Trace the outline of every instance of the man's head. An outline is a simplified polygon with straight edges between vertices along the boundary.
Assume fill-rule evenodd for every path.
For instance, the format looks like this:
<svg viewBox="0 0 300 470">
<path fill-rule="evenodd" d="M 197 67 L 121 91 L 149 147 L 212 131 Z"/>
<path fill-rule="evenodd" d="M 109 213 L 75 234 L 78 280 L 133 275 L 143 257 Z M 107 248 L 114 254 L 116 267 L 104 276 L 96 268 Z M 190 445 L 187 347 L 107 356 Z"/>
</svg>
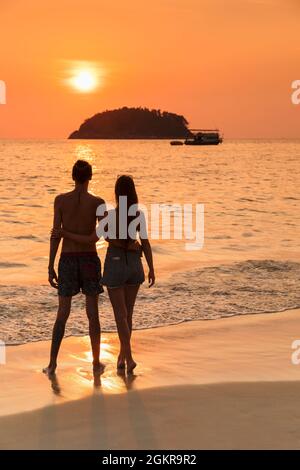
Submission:
<svg viewBox="0 0 300 470">
<path fill-rule="evenodd" d="M 75 182 L 81 184 L 83 184 L 87 182 L 92 179 L 92 167 L 87 161 L 83 160 L 77 160 L 73 167 L 72 172 L 72 177 Z"/>
</svg>

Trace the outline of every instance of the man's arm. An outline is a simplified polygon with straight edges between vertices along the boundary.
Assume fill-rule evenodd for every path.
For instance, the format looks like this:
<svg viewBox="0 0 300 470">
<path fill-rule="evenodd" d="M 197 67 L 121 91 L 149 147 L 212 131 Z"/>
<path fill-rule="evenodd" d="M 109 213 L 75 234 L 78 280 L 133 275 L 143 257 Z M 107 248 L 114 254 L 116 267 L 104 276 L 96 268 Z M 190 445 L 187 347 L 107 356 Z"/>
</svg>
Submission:
<svg viewBox="0 0 300 470">
<path fill-rule="evenodd" d="M 48 279 L 51 286 L 57 289 L 58 288 L 57 281 L 58 283 L 58 278 L 56 273 L 54 267 L 55 258 L 57 253 L 60 242 L 60 238 L 53 238 L 51 235 L 50 242 L 49 262 L 48 269 Z M 56 196 L 54 203 L 54 208 L 53 229 L 57 229 L 61 228 L 62 219 L 61 206 L 61 196 Z"/>
</svg>

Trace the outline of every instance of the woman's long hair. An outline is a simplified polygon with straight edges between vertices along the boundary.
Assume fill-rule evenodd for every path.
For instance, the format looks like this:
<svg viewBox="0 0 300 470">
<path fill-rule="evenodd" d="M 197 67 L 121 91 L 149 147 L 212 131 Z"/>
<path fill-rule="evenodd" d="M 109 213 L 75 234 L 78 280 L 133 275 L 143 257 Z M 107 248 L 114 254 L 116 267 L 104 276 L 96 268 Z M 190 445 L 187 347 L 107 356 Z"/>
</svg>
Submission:
<svg viewBox="0 0 300 470">
<path fill-rule="evenodd" d="M 122 175 L 117 178 L 115 185 L 115 190 L 116 208 L 119 212 L 119 200 L 120 196 L 127 196 L 127 210 L 133 205 L 138 203 L 138 198 L 134 182 L 132 177 L 128 175 Z M 127 211 L 127 241 L 129 237 L 128 234 L 128 227 L 130 223 L 136 216 L 129 216 Z"/>
</svg>

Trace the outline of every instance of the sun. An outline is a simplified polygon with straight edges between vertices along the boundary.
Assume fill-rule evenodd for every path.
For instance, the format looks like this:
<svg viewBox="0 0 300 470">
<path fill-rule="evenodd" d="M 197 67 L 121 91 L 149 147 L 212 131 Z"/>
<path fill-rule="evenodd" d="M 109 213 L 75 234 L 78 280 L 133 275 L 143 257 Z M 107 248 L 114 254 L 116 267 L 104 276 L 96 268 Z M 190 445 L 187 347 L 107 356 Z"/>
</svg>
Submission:
<svg viewBox="0 0 300 470">
<path fill-rule="evenodd" d="M 61 76 L 63 84 L 75 93 L 84 94 L 90 94 L 102 89 L 105 83 L 107 73 L 106 66 L 100 62 L 96 61 L 72 60 L 63 60 L 62 65 L 63 68 Z"/>
<path fill-rule="evenodd" d="M 97 76 L 94 71 L 86 69 L 82 69 L 75 72 L 73 76 L 71 77 L 70 82 L 71 85 L 76 91 L 84 93 L 88 93 L 93 91 L 98 87 L 99 83 L 98 77 Z"/>
</svg>

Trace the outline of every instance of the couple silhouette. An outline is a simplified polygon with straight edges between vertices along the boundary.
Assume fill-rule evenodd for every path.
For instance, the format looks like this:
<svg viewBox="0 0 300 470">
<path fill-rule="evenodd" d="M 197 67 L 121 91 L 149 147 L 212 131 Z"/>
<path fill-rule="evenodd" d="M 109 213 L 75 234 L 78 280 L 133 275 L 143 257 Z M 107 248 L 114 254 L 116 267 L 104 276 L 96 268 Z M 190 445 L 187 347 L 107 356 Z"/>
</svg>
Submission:
<svg viewBox="0 0 300 470">
<path fill-rule="evenodd" d="M 114 212 L 116 223 L 113 237 L 109 230 L 102 231 L 108 245 L 102 274 L 100 258 L 95 247 L 100 235 L 96 228 L 97 222 L 102 223 L 105 230 L 105 218 L 109 220 L 108 210 L 102 211 L 103 215 L 97 217 L 97 208 L 106 203 L 102 198 L 94 195 L 88 191 L 89 183 L 92 178 L 92 167 L 87 161 L 79 160 L 73 165 L 72 174 L 75 189 L 55 197 L 53 227 L 51 231 L 48 276 L 49 284 L 58 291 L 58 310 L 53 329 L 49 365 L 43 371 L 50 376 L 55 374 L 58 354 L 71 310 L 72 297 L 82 291 L 86 299 L 86 306 L 93 359 L 93 373 L 102 373 L 105 367 L 100 361 L 101 328 L 99 318 L 98 299 L 106 286 L 113 310 L 120 342 L 120 350 L 117 362 L 117 369 L 131 374 L 137 365 L 132 354 L 131 342 L 133 310 L 140 286 L 144 281 L 145 277 L 141 258 L 144 254 L 149 270 L 148 274 L 149 288 L 155 283 L 152 249 L 146 232 L 137 223 L 134 235 L 131 223 L 135 217 L 128 215 L 128 210 L 124 213 L 120 213 L 124 206 L 119 203 L 123 197 L 127 199 L 126 209 L 139 204 L 133 177 L 126 175 L 119 176 L 115 184 L 115 208 L 109 210 Z M 63 239 L 57 274 L 54 266 L 61 239 Z"/>
</svg>

